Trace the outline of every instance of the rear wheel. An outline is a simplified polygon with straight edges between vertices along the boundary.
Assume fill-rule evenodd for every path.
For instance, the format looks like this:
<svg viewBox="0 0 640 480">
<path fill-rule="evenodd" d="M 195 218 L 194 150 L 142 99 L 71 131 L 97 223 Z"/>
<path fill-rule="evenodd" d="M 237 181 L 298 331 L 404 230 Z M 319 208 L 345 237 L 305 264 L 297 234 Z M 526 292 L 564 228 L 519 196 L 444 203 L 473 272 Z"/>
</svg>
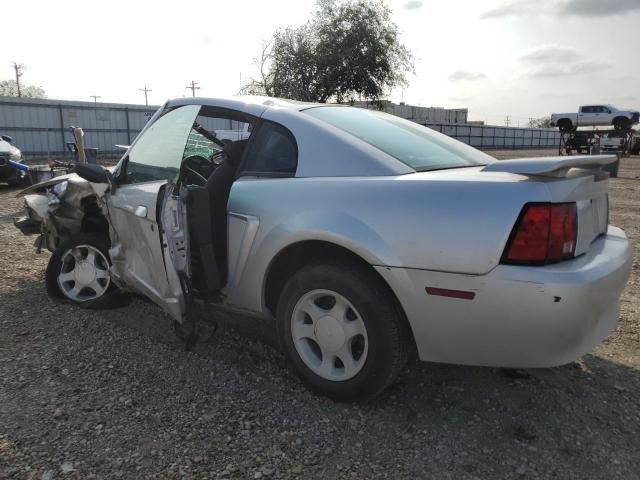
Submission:
<svg viewBox="0 0 640 480">
<path fill-rule="evenodd" d="M 630 128 L 631 124 L 630 120 L 626 118 L 622 117 L 618 117 L 613 120 L 613 124 L 615 129 L 618 130 L 626 130 Z"/>
<path fill-rule="evenodd" d="M 395 299 L 377 276 L 365 267 L 354 265 L 335 265 L 317 264 L 303 268 L 292 276 L 286 284 L 280 296 L 277 310 L 279 338 L 294 370 L 312 390 L 339 401 L 361 400 L 375 396 L 393 382 L 406 362 L 410 336 L 406 321 Z"/>
</svg>

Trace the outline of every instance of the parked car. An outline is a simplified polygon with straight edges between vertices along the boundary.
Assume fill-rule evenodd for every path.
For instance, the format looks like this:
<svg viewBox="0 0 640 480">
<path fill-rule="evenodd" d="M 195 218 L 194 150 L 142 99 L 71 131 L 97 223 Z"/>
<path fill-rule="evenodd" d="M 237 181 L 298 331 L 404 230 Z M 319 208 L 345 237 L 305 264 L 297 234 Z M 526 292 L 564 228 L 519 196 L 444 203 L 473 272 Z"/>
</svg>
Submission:
<svg viewBox="0 0 640 480">
<path fill-rule="evenodd" d="M 578 113 L 553 113 L 551 116 L 551 121 L 550 125 L 553 127 L 557 126 L 561 131 L 571 131 L 581 126 L 609 126 L 613 125 L 616 129 L 622 130 L 626 130 L 640 121 L 640 113 L 636 110 L 620 110 L 610 105 L 587 105 L 580 107 Z"/>
<path fill-rule="evenodd" d="M 13 186 L 27 186 L 29 178 L 27 172 L 16 168 L 9 163 L 12 161 L 22 165 L 23 158 L 21 151 L 12 144 L 13 138 L 7 135 L 0 135 L 0 182 L 5 182 Z"/>
<path fill-rule="evenodd" d="M 588 132 L 577 131 L 567 140 L 566 145 L 566 149 L 569 151 L 575 151 L 582 154 L 589 154 L 591 147 L 593 144 L 593 136 Z"/>
<path fill-rule="evenodd" d="M 627 142 L 629 139 L 629 135 L 624 132 L 610 132 L 603 136 L 600 141 L 600 146 L 603 151 L 624 151 L 627 147 Z M 633 136 L 631 139 L 633 143 Z"/>
<path fill-rule="evenodd" d="M 15 222 L 23 231 L 40 231 L 38 244 L 53 251 L 45 277 L 50 296 L 82 306 L 105 300 L 116 290 L 136 292 L 154 301 L 174 319 L 179 332 L 190 337 L 201 319 L 252 317 L 272 325 L 294 370 L 314 390 L 337 400 L 363 399 L 377 394 L 394 381 L 412 351 L 423 361 L 506 367 L 548 367 L 567 363 L 588 352 L 617 326 L 619 298 L 631 271 L 630 245 L 623 231 L 608 224 L 608 180 L 601 168 L 616 159 L 610 156 L 574 156 L 497 161 L 482 152 L 425 127 L 385 113 L 346 106 L 304 104 L 272 99 L 238 97 L 231 99 L 183 98 L 167 102 L 154 116 L 112 171 L 96 165 L 78 165 L 76 174 L 42 183 L 24 191 L 28 216 Z M 226 143 L 203 131 L 192 133 L 218 118 L 252 125 L 249 139 Z"/>
</svg>

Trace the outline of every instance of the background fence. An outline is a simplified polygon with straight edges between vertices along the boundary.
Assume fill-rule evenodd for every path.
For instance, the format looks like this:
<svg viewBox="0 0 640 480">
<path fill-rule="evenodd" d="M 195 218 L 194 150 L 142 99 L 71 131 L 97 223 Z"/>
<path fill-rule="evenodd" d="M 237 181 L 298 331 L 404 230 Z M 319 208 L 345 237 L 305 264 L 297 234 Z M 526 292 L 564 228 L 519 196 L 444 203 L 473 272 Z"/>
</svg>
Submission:
<svg viewBox="0 0 640 480">
<path fill-rule="evenodd" d="M 119 156 L 124 152 L 115 145 L 129 145 L 151 117 L 158 107 L 134 105 L 69 101 L 7 97 L 0 97 L 0 132 L 14 138 L 13 144 L 22 150 L 27 160 L 65 157 L 71 158 L 71 154 L 67 150 L 66 143 L 73 140 L 70 126 L 81 126 L 85 133 L 84 146 L 98 148 L 98 157 L 108 157 Z"/>
<path fill-rule="evenodd" d="M 428 123 L 426 126 L 449 136 L 472 146 L 482 149 L 535 149 L 558 148 L 560 143 L 560 132 L 556 129 L 523 128 L 511 127 L 463 125 L 456 124 Z"/>
<path fill-rule="evenodd" d="M 71 153 L 67 152 L 66 143 L 72 141 L 71 126 L 81 126 L 85 133 L 85 147 L 97 148 L 100 159 L 118 157 L 124 152 L 115 145 L 129 145 L 155 112 L 158 106 L 148 106 L 121 104 L 0 97 L 0 133 L 12 136 L 16 146 L 22 150 L 27 160 L 44 160 L 48 158 L 71 158 Z M 420 122 L 427 126 L 470 145 L 483 149 L 502 149 L 557 148 L 561 140 L 558 130 L 473 125 L 461 123 Z M 215 125 L 211 128 L 233 128 Z"/>
</svg>

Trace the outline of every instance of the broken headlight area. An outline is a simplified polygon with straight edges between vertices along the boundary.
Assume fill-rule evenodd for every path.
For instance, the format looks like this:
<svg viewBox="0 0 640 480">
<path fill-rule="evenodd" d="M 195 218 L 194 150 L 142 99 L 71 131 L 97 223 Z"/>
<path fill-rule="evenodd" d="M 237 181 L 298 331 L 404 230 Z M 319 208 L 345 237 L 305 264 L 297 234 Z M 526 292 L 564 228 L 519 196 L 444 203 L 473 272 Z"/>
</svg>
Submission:
<svg viewBox="0 0 640 480">
<path fill-rule="evenodd" d="M 65 194 L 67 190 L 69 183 L 68 181 L 64 181 L 62 182 L 54 185 L 51 189 L 52 194 L 56 196 L 60 200 Z"/>
</svg>

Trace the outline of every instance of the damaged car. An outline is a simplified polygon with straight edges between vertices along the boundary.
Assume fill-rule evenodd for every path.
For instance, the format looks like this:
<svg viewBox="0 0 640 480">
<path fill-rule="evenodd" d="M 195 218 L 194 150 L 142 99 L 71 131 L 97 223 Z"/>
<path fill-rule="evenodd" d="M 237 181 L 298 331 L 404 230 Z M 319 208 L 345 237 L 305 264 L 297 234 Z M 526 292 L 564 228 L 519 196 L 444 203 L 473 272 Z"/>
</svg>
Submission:
<svg viewBox="0 0 640 480">
<path fill-rule="evenodd" d="M 12 145 L 13 137 L 6 135 L 0 135 L 0 182 L 5 182 L 11 186 L 19 186 L 24 187 L 30 185 L 31 179 L 27 166 L 23 164 L 23 156 L 21 150 Z"/>
<path fill-rule="evenodd" d="M 27 215 L 15 222 L 25 233 L 37 233 L 36 247 L 53 251 L 45 277 L 50 296 L 80 305 L 90 305 L 124 291 L 148 297 L 170 315 L 186 339 L 193 339 L 199 323 L 212 318 L 252 318 L 274 329 L 294 371 L 315 391 L 341 401 L 373 397 L 393 382 L 413 352 L 423 361 L 499 367 L 548 367 L 565 364 L 585 354 L 612 332 L 618 321 L 619 299 L 631 271 L 631 249 L 623 231 L 608 224 L 608 174 L 603 169 L 615 156 L 576 156 L 497 161 L 480 151 L 417 124 L 380 112 L 345 106 L 307 104 L 267 98 L 237 97 L 230 99 L 183 98 L 167 102 L 147 124 L 114 169 L 80 164 L 74 174 L 37 185 L 24 192 Z M 216 131 L 246 132 L 233 140 L 217 138 Z"/>
</svg>

